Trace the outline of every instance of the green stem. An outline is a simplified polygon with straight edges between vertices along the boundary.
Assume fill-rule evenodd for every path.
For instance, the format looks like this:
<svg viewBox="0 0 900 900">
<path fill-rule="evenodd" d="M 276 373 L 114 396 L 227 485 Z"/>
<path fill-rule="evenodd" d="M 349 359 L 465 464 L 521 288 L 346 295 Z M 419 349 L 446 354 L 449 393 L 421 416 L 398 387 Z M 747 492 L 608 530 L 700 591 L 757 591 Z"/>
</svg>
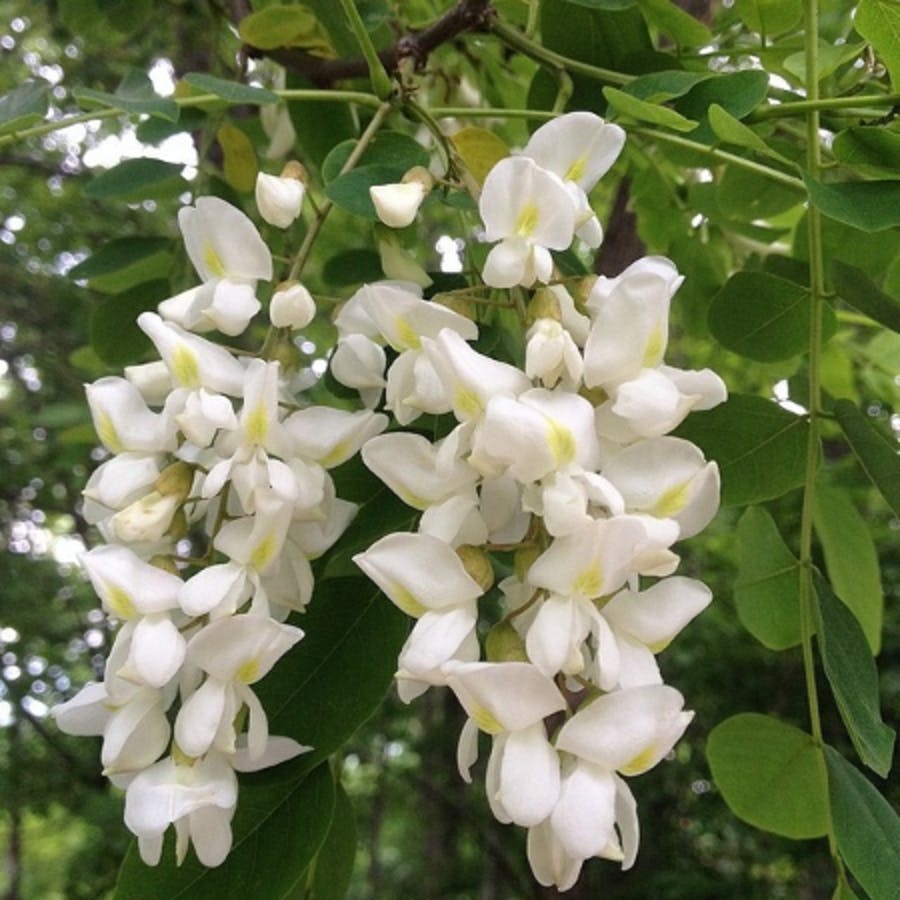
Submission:
<svg viewBox="0 0 900 900">
<path fill-rule="evenodd" d="M 434 138 L 436 148 L 441 158 L 441 163 L 445 172 L 450 170 L 452 155 L 448 143 L 447 137 L 441 129 L 432 113 L 412 100 L 407 98 L 405 102 L 405 108 L 427 128 Z"/>
<path fill-rule="evenodd" d="M 385 68 L 357 9 L 354 0 L 340 0 L 341 5 L 369 68 L 370 80 L 374 91 L 380 100 L 385 101 L 390 97 L 393 91 L 393 83 Z"/>
<path fill-rule="evenodd" d="M 815 487 L 821 454 L 820 428 L 821 408 L 821 359 L 823 339 L 822 317 L 825 292 L 824 259 L 821 215 L 813 203 L 808 203 L 808 236 L 810 295 L 809 344 L 809 392 L 808 396 L 809 424 L 800 529 L 800 559 L 802 575 L 800 582 L 801 645 L 811 732 L 814 741 L 820 748 L 824 745 L 817 688 L 813 642 L 816 618 L 814 589 L 812 584 Z M 808 108 L 806 112 L 807 170 L 812 179 L 819 178 L 822 166 L 820 136 L 818 62 L 818 0 L 804 0 L 806 88 Z M 828 844 L 839 882 L 845 877 L 832 822 L 829 817 Z"/>
<path fill-rule="evenodd" d="M 118 107 L 109 107 L 63 117 L 0 136 L 0 148 L 29 138 L 43 136 L 69 127 L 73 125 L 131 114 Z M 285 89 L 272 91 L 284 100 L 301 100 L 317 102 L 346 102 L 377 109 L 381 102 L 375 95 L 366 92 L 310 89 Z M 212 93 L 179 98 L 172 98 L 179 108 L 199 108 L 229 103 L 223 98 Z"/>
<path fill-rule="evenodd" d="M 633 133 L 648 137 L 657 142 L 667 143 L 707 155 L 716 160 L 748 170 L 770 180 L 775 181 L 799 192 L 806 193 L 805 183 L 800 179 L 765 165 L 708 145 L 680 136 L 642 126 L 632 126 L 624 123 L 625 128 Z"/>
<path fill-rule="evenodd" d="M 392 104 L 384 101 L 378 108 L 344 164 L 340 170 L 339 175 L 347 173 L 356 165 L 382 125 L 384 120 L 392 109 Z M 288 276 L 288 280 L 298 280 L 311 250 L 313 244 L 334 204 L 330 199 L 326 199 L 312 223 L 294 260 L 292 267 Z"/>
<path fill-rule="evenodd" d="M 860 112 L 866 112 L 865 107 L 894 106 L 900 104 L 900 93 L 884 94 L 872 94 L 830 98 L 809 97 L 805 100 L 781 103 L 756 110 L 746 118 L 747 123 L 794 116 L 806 115 L 812 112 L 861 108 Z"/>
<path fill-rule="evenodd" d="M 523 33 L 496 19 L 490 25 L 491 32 L 512 48 L 537 61 L 556 69 L 562 69 L 610 84 L 622 86 L 632 82 L 636 77 L 619 72 L 594 66 L 559 54 L 542 46 L 530 39 Z"/>
<path fill-rule="evenodd" d="M 445 118 L 511 118 L 532 119 L 540 121 L 548 121 L 556 117 L 555 112 L 544 110 L 520 109 L 500 109 L 488 107 L 435 107 L 430 110 L 431 115 L 436 119 Z"/>
</svg>

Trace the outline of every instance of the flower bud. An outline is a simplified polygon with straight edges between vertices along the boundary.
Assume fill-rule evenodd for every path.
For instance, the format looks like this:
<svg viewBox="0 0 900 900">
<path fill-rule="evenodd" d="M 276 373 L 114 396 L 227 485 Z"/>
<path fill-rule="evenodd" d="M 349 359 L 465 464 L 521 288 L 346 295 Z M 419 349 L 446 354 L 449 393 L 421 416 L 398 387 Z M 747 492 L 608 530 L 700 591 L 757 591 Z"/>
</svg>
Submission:
<svg viewBox="0 0 900 900">
<path fill-rule="evenodd" d="M 543 287 L 536 291 L 528 305 L 526 311 L 527 323 L 530 325 L 541 319 L 550 319 L 559 323 L 562 319 L 559 301 L 553 290 Z"/>
<path fill-rule="evenodd" d="M 471 545 L 463 545 L 456 548 L 456 552 L 463 563 L 466 573 L 481 587 L 483 592 L 487 591 L 494 585 L 494 574 L 490 559 L 482 548 Z"/>
<path fill-rule="evenodd" d="M 485 647 L 486 659 L 491 662 L 505 662 L 528 661 L 525 644 L 523 640 L 510 621 L 501 621 L 492 627 L 486 636 Z"/>
<path fill-rule="evenodd" d="M 314 318 L 316 311 L 315 302 L 306 287 L 297 282 L 284 282 L 277 287 L 270 304 L 269 311 L 270 320 L 275 327 L 282 328 L 300 329 L 306 327 Z"/>
<path fill-rule="evenodd" d="M 371 186 L 369 190 L 371 199 L 379 219 L 386 225 L 393 228 L 403 228 L 412 223 L 422 202 L 430 191 L 433 184 L 433 179 L 429 172 L 422 167 L 414 167 L 407 172 L 400 183 Z"/>
<path fill-rule="evenodd" d="M 174 516 L 182 501 L 177 495 L 164 495 L 157 491 L 152 492 L 115 514 L 110 521 L 111 531 L 117 540 L 126 543 L 161 540 L 170 528 Z"/>
<path fill-rule="evenodd" d="M 259 172 L 256 183 L 255 196 L 258 209 L 263 219 L 270 224 L 280 228 L 288 228 L 299 215 L 306 189 L 304 180 L 305 172 L 299 163 L 293 162 L 287 164 L 279 177 Z"/>
<path fill-rule="evenodd" d="M 192 466 L 182 460 L 168 465 L 160 474 L 154 483 L 155 491 L 164 496 L 174 496 L 181 502 L 189 496 L 194 478 L 194 471 Z"/>
</svg>

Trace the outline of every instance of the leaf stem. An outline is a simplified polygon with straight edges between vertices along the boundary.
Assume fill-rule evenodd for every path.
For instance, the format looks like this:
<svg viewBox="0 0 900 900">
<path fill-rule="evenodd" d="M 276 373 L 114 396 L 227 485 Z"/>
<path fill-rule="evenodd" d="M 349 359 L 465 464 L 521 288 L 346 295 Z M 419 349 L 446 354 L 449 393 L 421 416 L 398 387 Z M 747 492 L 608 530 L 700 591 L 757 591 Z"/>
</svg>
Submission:
<svg viewBox="0 0 900 900">
<path fill-rule="evenodd" d="M 827 98 L 813 97 L 808 95 L 808 99 L 771 105 L 755 111 L 744 120 L 751 123 L 765 120 L 804 115 L 813 112 L 861 108 L 859 112 L 865 112 L 864 106 L 886 106 L 890 107 L 900 104 L 900 92 L 892 94 L 861 94 L 842 97 Z"/>
<path fill-rule="evenodd" d="M 380 100 L 385 101 L 393 94 L 393 83 L 375 47 L 358 11 L 354 0 L 340 0 L 340 4 L 358 43 L 368 66 L 370 79 L 374 92 Z"/>
<path fill-rule="evenodd" d="M 677 135 L 641 126 L 633 126 L 626 123 L 620 123 L 627 130 L 640 135 L 652 138 L 652 140 L 670 144 L 708 155 L 716 160 L 748 170 L 770 180 L 776 181 L 798 192 L 806 193 L 806 187 L 802 180 L 774 168 L 711 146 Z"/>
<path fill-rule="evenodd" d="M 387 116 L 393 109 L 391 102 L 383 102 L 378 108 L 344 164 L 340 170 L 339 175 L 345 174 L 354 168 L 377 133 Z M 330 199 L 326 199 L 321 206 L 318 213 L 305 236 L 296 256 L 288 276 L 288 280 L 298 280 L 311 250 L 313 244 L 334 204 Z"/>
<path fill-rule="evenodd" d="M 490 31 L 507 45 L 540 63 L 555 69 L 562 69 L 610 84 L 622 86 L 635 80 L 635 76 L 595 66 L 557 53 L 537 43 L 518 30 L 509 26 L 495 18 L 490 24 Z"/>
</svg>

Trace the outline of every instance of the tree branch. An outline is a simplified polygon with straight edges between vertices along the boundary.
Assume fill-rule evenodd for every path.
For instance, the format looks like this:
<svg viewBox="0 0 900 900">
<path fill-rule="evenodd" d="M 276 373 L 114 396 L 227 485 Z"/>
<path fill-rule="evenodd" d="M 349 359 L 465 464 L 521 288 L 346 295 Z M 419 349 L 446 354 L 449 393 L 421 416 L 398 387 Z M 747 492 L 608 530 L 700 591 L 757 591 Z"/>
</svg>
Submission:
<svg viewBox="0 0 900 900">
<path fill-rule="evenodd" d="M 424 68 L 430 54 L 438 47 L 465 32 L 487 30 L 494 11 L 489 0 L 458 0 L 455 6 L 422 30 L 403 35 L 391 46 L 379 52 L 378 57 L 388 72 L 395 72 L 403 61 L 411 59 L 416 69 Z M 318 58 L 302 51 L 284 48 L 265 51 L 247 47 L 246 51 L 249 56 L 265 56 L 310 80 L 315 86 L 325 88 L 342 79 L 368 76 L 369 68 L 364 57 L 329 59 Z"/>
</svg>

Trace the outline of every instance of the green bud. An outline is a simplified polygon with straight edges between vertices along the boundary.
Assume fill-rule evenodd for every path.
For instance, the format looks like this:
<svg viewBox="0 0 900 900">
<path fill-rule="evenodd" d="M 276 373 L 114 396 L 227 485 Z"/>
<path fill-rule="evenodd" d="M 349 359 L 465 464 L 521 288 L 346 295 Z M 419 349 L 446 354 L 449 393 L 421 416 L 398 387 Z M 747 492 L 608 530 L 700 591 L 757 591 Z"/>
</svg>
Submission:
<svg viewBox="0 0 900 900">
<path fill-rule="evenodd" d="M 526 321 L 529 326 L 539 319 L 550 319 L 557 322 L 561 322 L 561 311 L 559 302 L 552 290 L 546 287 L 542 287 L 536 291 L 526 309 Z"/>
<path fill-rule="evenodd" d="M 486 657 L 488 661 L 493 662 L 527 661 L 527 654 L 523 640 L 510 621 L 501 621 L 492 627 L 488 632 L 485 643 Z"/>
<path fill-rule="evenodd" d="M 482 548 L 470 545 L 462 545 L 455 550 L 460 558 L 468 575 L 481 587 L 483 592 L 487 591 L 494 585 L 494 572 L 489 556 Z"/>
<path fill-rule="evenodd" d="M 179 507 L 174 514 L 172 518 L 171 523 L 165 534 L 173 540 L 177 541 L 185 537 L 188 532 L 188 525 L 185 513 L 183 507 Z"/>
<path fill-rule="evenodd" d="M 189 496 L 194 477 L 194 470 L 192 466 L 182 460 L 168 465 L 160 474 L 154 483 L 154 487 L 158 493 L 164 496 L 176 496 L 182 501 Z"/>
<path fill-rule="evenodd" d="M 514 572 L 519 581 L 524 582 L 527 580 L 527 574 L 530 568 L 542 551 L 538 546 L 534 545 L 524 547 L 520 548 L 516 551 L 514 559 Z"/>
</svg>

